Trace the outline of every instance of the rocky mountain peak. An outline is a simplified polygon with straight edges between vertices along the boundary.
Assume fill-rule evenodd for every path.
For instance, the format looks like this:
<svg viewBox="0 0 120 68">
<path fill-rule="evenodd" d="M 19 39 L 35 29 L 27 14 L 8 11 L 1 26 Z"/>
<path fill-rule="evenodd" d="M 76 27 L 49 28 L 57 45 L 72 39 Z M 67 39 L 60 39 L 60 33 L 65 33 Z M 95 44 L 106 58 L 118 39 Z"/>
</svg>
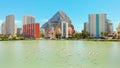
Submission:
<svg viewBox="0 0 120 68">
<path fill-rule="evenodd" d="M 71 22 L 70 18 L 66 15 L 66 13 L 62 11 L 59 11 L 54 15 L 53 16 L 50 20 L 47 20 L 49 21 L 45 23 L 42 27 L 42 28 L 46 28 L 53 27 L 53 24 L 55 26 L 56 25 L 60 27 L 60 23 L 65 22 L 71 23 Z"/>
<path fill-rule="evenodd" d="M 61 11 L 59 11 L 55 14 L 57 14 L 64 15 L 62 14 L 66 15 L 65 12 L 64 12 L 60 10 Z"/>
</svg>

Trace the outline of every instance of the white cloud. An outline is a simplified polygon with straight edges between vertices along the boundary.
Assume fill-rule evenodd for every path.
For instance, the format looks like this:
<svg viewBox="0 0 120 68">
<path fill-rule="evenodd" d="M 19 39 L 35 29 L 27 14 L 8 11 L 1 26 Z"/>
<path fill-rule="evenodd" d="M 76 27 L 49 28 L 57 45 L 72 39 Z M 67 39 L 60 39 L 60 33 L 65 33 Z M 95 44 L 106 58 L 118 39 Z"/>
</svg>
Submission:
<svg viewBox="0 0 120 68">
<path fill-rule="evenodd" d="M 17 24 L 21 24 L 23 22 L 19 20 L 15 20 L 16 25 Z"/>
<path fill-rule="evenodd" d="M 48 21 L 48 19 L 44 19 L 40 20 L 40 22 L 44 23 Z"/>
</svg>

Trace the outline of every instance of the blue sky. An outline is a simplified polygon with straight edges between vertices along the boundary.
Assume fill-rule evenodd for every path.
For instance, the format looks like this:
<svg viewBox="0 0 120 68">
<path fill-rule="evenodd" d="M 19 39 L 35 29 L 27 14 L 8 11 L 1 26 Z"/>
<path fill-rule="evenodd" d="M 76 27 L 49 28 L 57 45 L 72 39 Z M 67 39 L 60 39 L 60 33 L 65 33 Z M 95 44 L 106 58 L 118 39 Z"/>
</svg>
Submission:
<svg viewBox="0 0 120 68">
<path fill-rule="evenodd" d="M 106 13 L 108 18 L 109 19 L 113 22 L 114 26 L 114 30 L 115 30 L 120 20 L 120 0 L 18 0 L 20 1 L 16 0 L 4 0 L 0 2 L 0 23 L 2 23 L 5 19 L 6 16 L 10 14 L 14 14 L 15 15 L 15 19 L 18 27 L 22 27 L 22 16 L 26 14 L 28 14 L 36 17 L 36 22 L 40 22 L 40 25 L 42 25 L 56 13 L 57 11 L 62 10 L 71 18 L 73 25 L 74 23 L 75 30 L 80 31 L 83 29 L 83 23 L 87 21 L 88 21 L 88 14 L 99 13 Z"/>
</svg>

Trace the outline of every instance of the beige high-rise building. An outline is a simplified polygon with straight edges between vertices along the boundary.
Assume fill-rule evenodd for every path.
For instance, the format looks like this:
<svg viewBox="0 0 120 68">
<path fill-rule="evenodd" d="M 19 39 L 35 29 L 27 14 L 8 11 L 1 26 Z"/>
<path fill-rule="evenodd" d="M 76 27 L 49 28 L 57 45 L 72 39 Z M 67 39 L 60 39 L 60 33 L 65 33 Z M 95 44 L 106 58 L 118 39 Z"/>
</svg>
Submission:
<svg viewBox="0 0 120 68">
<path fill-rule="evenodd" d="M 110 34 L 114 33 L 113 32 L 113 25 L 111 21 L 109 20 L 107 20 L 106 24 L 107 22 L 107 32 Z"/>
<path fill-rule="evenodd" d="M 6 34 L 16 34 L 16 30 L 18 30 L 16 28 L 15 19 L 14 15 L 10 15 L 6 16 L 6 22 L 5 20 L 6 28 Z"/>
<path fill-rule="evenodd" d="M 23 25 L 26 24 L 28 24 L 35 23 L 35 17 L 28 15 L 24 15 L 23 18 Z"/>
<path fill-rule="evenodd" d="M 90 31 L 90 26 L 88 25 L 91 25 L 87 22 L 85 22 L 84 25 L 84 30 L 88 32 Z"/>
<path fill-rule="evenodd" d="M 1 29 L 3 30 L 1 30 L 3 35 L 7 34 L 6 33 L 6 23 L 2 23 Z"/>
<path fill-rule="evenodd" d="M 14 29 L 14 34 L 17 34 L 17 25 L 15 24 L 14 26 L 15 30 Z"/>
<path fill-rule="evenodd" d="M 120 23 L 119 23 L 116 29 L 119 34 L 120 31 Z"/>
<path fill-rule="evenodd" d="M 120 23 L 119 23 L 116 29 L 118 31 L 116 32 L 117 38 L 120 38 Z"/>
</svg>

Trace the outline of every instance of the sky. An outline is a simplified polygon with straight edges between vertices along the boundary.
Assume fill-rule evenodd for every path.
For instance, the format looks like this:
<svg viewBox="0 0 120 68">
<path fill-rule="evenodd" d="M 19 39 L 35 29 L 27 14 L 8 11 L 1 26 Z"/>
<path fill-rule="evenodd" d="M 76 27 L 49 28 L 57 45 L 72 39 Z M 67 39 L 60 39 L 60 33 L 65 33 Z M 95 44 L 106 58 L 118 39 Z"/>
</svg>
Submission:
<svg viewBox="0 0 120 68">
<path fill-rule="evenodd" d="M 83 25 L 84 27 L 84 22 L 87 22 L 88 20 L 88 14 L 96 14 L 103 13 L 107 14 L 107 18 L 111 20 L 113 24 L 114 30 L 116 30 L 116 26 L 117 27 L 120 20 L 120 0 L 2 0 L 0 3 L 0 25 L 1 27 L 1 23 L 5 21 L 5 17 L 8 15 L 13 14 L 15 15 L 15 21 L 17 25 L 17 27 L 22 27 L 22 17 L 25 15 L 31 15 L 35 17 L 36 18 L 36 22 L 39 22 L 41 26 L 54 15 L 57 11 L 61 10 L 65 12 L 71 19 L 76 31 L 80 31 L 84 28 Z M 0 30 L 1 32 L 1 28 L 0 26 Z"/>
</svg>

